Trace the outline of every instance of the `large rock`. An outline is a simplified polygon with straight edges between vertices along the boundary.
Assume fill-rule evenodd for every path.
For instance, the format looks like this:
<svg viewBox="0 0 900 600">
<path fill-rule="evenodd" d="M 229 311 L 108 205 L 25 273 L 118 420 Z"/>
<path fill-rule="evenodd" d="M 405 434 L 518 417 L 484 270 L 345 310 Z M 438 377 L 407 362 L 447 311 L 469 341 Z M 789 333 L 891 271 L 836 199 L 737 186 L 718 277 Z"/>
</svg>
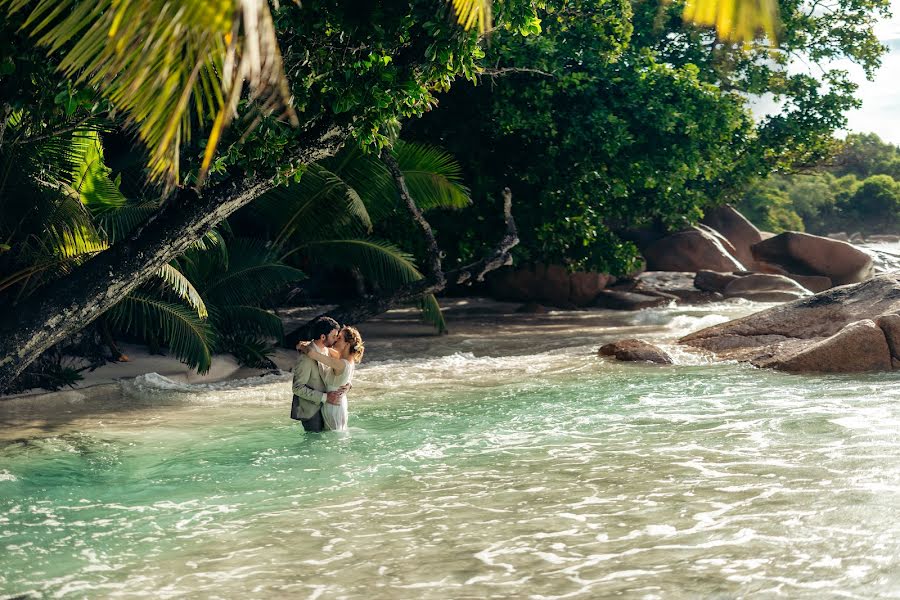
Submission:
<svg viewBox="0 0 900 600">
<path fill-rule="evenodd" d="M 608 290 L 602 290 L 598 294 L 594 304 L 596 307 L 617 310 L 638 310 L 666 305 L 672 301 L 669 297 L 644 294 L 639 293 Z"/>
<path fill-rule="evenodd" d="M 660 239 L 643 250 L 643 254 L 647 262 L 647 271 L 691 271 L 708 270 L 724 272 L 746 269 L 727 249 L 731 244 L 707 228 L 693 227 Z"/>
<path fill-rule="evenodd" d="M 734 256 L 746 266 L 751 267 L 754 261 L 751 246 L 763 240 L 760 230 L 756 227 L 739 212 L 730 205 L 726 205 L 708 210 L 702 222 L 727 238 L 734 248 Z"/>
<path fill-rule="evenodd" d="M 883 315 L 876 319 L 876 324 L 881 328 L 885 335 L 888 346 L 892 357 L 900 360 L 900 315 L 894 314 Z"/>
<path fill-rule="evenodd" d="M 829 277 L 836 286 L 863 281 L 873 275 L 873 261 L 870 255 L 848 243 L 823 237 L 797 232 L 785 232 L 751 246 L 752 254 L 756 260 L 777 264 L 789 272 L 801 275 L 819 275 Z"/>
<path fill-rule="evenodd" d="M 870 319 L 852 322 L 830 337 L 804 346 L 794 345 L 785 351 L 751 361 L 756 366 L 795 372 L 825 372 L 829 373 L 883 371 L 892 369 L 891 355 L 884 332 Z"/>
<path fill-rule="evenodd" d="M 515 268 L 504 267 L 491 274 L 487 280 L 490 292 L 494 299 L 527 303 L 532 302 L 563 308 L 591 305 L 599 291 L 603 289 L 610 280 L 610 275 L 587 272 L 570 272 L 562 265 L 546 265 L 538 263 L 533 265 Z"/>
<path fill-rule="evenodd" d="M 722 293 L 728 284 L 742 277 L 733 273 L 723 273 L 707 270 L 699 270 L 696 274 L 693 280 L 693 286 L 702 291 Z"/>
<path fill-rule="evenodd" d="M 811 294 L 811 290 L 806 288 L 798 282 L 796 277 L 771 274 L 745 272 L 731 273 L 721 273 L 703 270 L 698 272 L 694 278 L 694 285 L 697 289 L 709 292 L 718 292 L 729 298 L 738 297 L 763 302 L 782 302 L 791 301 Z M 831 287 L 829 279 L 822 277 L 808 277 L 798 276 L 818 286 L 827 285 L 817 291 Z"/>
<path fill-rule="evenodd" d="M 781 275 L 767 274 L 750 274 L 738 278 L 728 283 L 722 291 L 726 298 L 738 297 L 752 299 L 759 298 L 758 294 L 762 292 L 777 292 L 781 295 L 772 296 L 787 301 L 811 295 L 811 292 L 792 279 Z"/>
<path fill-rule="evenodd" d="M 801 275 L 788 273 L 784 276 L 791 278 L 805 288 L 814 293 L 818 293 L 827 290 L 834 286 L 832 280 L 828 277 L 817 275 Z"/>
<path fill-rule="evenodd" d="M 635 339 L 625 339 L 602 346 L 599 350 L 599 354 L 609 356 L 615 356 L 616 359 L 623 361 L 638 361 L 651 362 L 659 364 L 672 364 L 673 360 L 668 353 L 654 345 L 644 341 Z"/>
<path fill-rule="evenodd" d="M 576 306 L 587 306 L 593 303 L 599 292 L 607 286 L 611 278 L 608 274 L 604 274 L 593 272 L 573 272 L 569 274 L 569 301 Z"/>
<path fill-rule="evenodd" d="M 900 318 L 894 318 L 900 311 L 900 274 L 883 274 L 859 284 L 842 286 L 805 298 L 765 310 L 743 318 L 707 328 L 684 337 L 678 343 L 710 351 L 719 358 L 747 361 L 760 366 L 815 372 L 848 372 L 891 368 L 891 343 L 900 347 Z M 834 355 L 835 359 L 826 359 L 825 354 Z"/>
</svg>

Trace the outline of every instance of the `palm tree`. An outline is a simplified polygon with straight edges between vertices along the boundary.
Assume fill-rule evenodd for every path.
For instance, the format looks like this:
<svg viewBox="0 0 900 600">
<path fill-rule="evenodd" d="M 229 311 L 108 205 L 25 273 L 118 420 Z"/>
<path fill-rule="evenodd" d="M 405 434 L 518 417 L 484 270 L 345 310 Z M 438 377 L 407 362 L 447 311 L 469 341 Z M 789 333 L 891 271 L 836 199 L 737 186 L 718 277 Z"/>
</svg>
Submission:
<svg viewBox="0 0 900 600">
<path fill-rule="evenodd" d="M 199 179 L 205 177 L 223 131 L 235 116 L 245 82 L 259 111 L 282 110 L 285 117 L 296 124 L 268 0 L 226 0 L 214 3 L 207 0 L 95 0 L 88 2 L 81 0 L 0 0 L 0 7 L 10 16 L 28 8 L 23 28 L 51 53 L 67 48 L 57 68 L 76 84 L 85 84 L 99 91 L 116 109 L 123 112 L 149 150 L 149 179 L 175 185 L 180 181 L 179 154 L 197 124 L 210 126 Z"/>
<path fill-rule="evenodd" d="M 365 281 L 382 289 L 394 289 L 423 277 L 412 255 L 398 246 L 396 242 L 374 237 L 379 225 L 410 218 L 400 203 L 394 182 L 384 165 L 374 156 L 349 147 L 337 155 L 308 167 L 298 182 L 266 194 L 238 214 L 234 220 L 252 223 L 257 231 L 263 231 L 282 260 L 294 264 L 309 264 L 321 267 L 353 268 Z M 461 169 L 453 157 L 438 148 L 396 141 L 393 151 L 415 200 L 423 211 L 441 208 L 458 209 L 470 204 L 469 190 L 461 184 Z M 429 293 L 420 304 L 424 318 L 443 333 L 447 329 L 436 298 Z"/>
<path fill-rule="evenodd" d="M 149 178 L 173 185 L 180 181 L 179 154 L 196 124 L 210 126 L 198 180 L 204 179 L 224 130 L 235 116 L 245 82 L 256 107 L 263 113 L 280 109 L 286 118 L 297 125 L 284 72 L 275 29 L 267 0 L 179 0 L 37 0 L 0 0 L 0 8 L 10 16 L 29 7 L 23 28 L 51 53 L 67 48 L 58 68 L 76 83 L 84 83 L 98 90 L 113 106 L 125 114 L 149 150 Z M 722 40 L 748 42 L 761 32 L 774 42 L 777 38 L 778 0 L 687 0 L 684 13 L 685 21 L 702 26 L 713 26 Z M 461 25 L 485 33 L 491 26 L 492 0 L 450 0 Z"/>
<path fill-rule="evenodd" d="M 0 185 L 0 232 L 6 249 L 0 256 L 0 296 L 12 306 L 25 301 L 37 288 L 119 241 L 159 208 L 160 198 L 130 200 L 120 190 L 121 173 L 114 179 L 104 160 L 102 143 L 96 131 L 77 130 L 65 135 L 50 137 L 31 144 L 13 144 L 0 149 L 0 165 L 7 174 L 5 185 Z M 271 364 L 263 357 L 272 351 L 272 344 L 263 338 L 279 340 L 283 334 L 279 319 L 258 307 L 267 292 L 303 278 L 302 272 L 278 262 L 272 251 L 261 247 L 261 243 L 233 241 L 230 262 L 228 245 L 216 229 L 196 243 L 189 253 L 157 270 L 155 277 L 128 294 L 99 320 L 99 327 L 114 351 L 113 335 L 127 333 L 156 346 L 168 346 L 176 357 L 202 372 L 208 371 L 214 351 L 234 352 L 245 365 Z M 51 165 L 34 178 L 35 165 Z M 37 201 L 31 204 L 16 201 L 20 195 Z"/>
</svg>

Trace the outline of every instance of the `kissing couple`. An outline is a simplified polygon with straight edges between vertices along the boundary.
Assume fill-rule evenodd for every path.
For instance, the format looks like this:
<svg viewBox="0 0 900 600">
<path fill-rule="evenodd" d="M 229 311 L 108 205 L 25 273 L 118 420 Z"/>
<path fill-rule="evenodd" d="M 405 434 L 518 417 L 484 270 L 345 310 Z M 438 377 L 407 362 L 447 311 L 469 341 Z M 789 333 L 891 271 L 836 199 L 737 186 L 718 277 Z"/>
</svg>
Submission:
<svg viewBox="0 0 900 600">
<path fill-rule="evenodd" d="M 292 419 L 299 420 L 307 432 L 320 432 L 324 430 L 342 431 L 347 429 L 348 407 L 346 392 L 350 389 L 355 365 L 361 361 L 364 353 L 364 345 L 359 331 L 353 327 L 342 327 L 332 318 L 323 316 L 315 319 L 311 325 L 312 341 L 298 343 L 297 348 L 301 355 L 293 371 L 293 397 L 290 415 Z"/>
</svg>

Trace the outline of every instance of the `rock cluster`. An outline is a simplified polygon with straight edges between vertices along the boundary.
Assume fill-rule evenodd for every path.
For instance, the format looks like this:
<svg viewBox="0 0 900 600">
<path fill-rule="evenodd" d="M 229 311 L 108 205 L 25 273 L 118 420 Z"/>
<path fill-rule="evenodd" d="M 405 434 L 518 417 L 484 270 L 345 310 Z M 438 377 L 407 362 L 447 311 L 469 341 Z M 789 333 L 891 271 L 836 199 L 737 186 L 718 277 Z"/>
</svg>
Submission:
<svg viewBox="0 0 900 600">
<path fill-rule="evenodd" d="M 795 372 L 853 372 L 887 370 L 900 366 L 900 274 L 883 274 L 858 284 L 837 287 L 815 295 L 771 308 L 737 320 L 707 328 L 682 338 L 678 343 L 710 352 L 717 358 L 749 362 L 756 366 Z"/>
<path fill-rule="evenodd" d="M 646 262 L 645 271 L 620 280 L 607 274 L 588 272 L 571 272 L 562 265 L 537 264 L 499 269 L 488 280 L 488 293 L 496 299 L 546 305 L 561 308 L 596 307 L 620 310 L 636 310 L 674 303 L 692 304 L 731 298 L 741 298 L 762 302 L 788 302 L 841 285 L 864 281 L 874 275 L 873 257 L 848 242 L 797 232 L 785 232 L 777 235 L 760 231 L 731 206 L 724 206 L 709 211 L 701 224 L 667 235 L 652 231 L 636 233 L 635 237 Z"/>
<path fill-rule="evenodd" d="M 625 339 L 602 346 L 599 350 L 599 354 L 605 356 L 613 356 L 617 359 L 623 361 L 627 361 L 650 362 L 660 364 L 672 364 L 673 360 L 668 353 L 654 345 L 644 341 L 635 339 Z"/>
</svg>

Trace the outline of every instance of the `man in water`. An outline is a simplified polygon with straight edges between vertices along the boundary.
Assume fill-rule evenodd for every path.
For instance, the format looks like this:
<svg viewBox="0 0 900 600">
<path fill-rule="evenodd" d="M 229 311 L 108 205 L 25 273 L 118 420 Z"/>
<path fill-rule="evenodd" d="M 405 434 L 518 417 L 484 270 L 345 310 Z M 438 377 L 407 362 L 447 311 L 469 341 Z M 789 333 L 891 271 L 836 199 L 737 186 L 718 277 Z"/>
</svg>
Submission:
<svg viewBox="0 0 900 600">
<path fill-rule="evenodd" d="M 293 395 L 291 411 L 291 419 L 300 420 L 305 430 L 309 432 L 321 432 L 325 428 L 322 413 L 322 406 L 325 402 L 340 403 L 340 394 L 327 394 L 324 381 L 325 367 L 302 353 L 293 371 Z M 316 319 L 312 324 L 312 343 L 320 353 L 326 354 L 337 339 L 340 328 L 339 324 L 332 318 L 323 316 Z"/>
</svg>

